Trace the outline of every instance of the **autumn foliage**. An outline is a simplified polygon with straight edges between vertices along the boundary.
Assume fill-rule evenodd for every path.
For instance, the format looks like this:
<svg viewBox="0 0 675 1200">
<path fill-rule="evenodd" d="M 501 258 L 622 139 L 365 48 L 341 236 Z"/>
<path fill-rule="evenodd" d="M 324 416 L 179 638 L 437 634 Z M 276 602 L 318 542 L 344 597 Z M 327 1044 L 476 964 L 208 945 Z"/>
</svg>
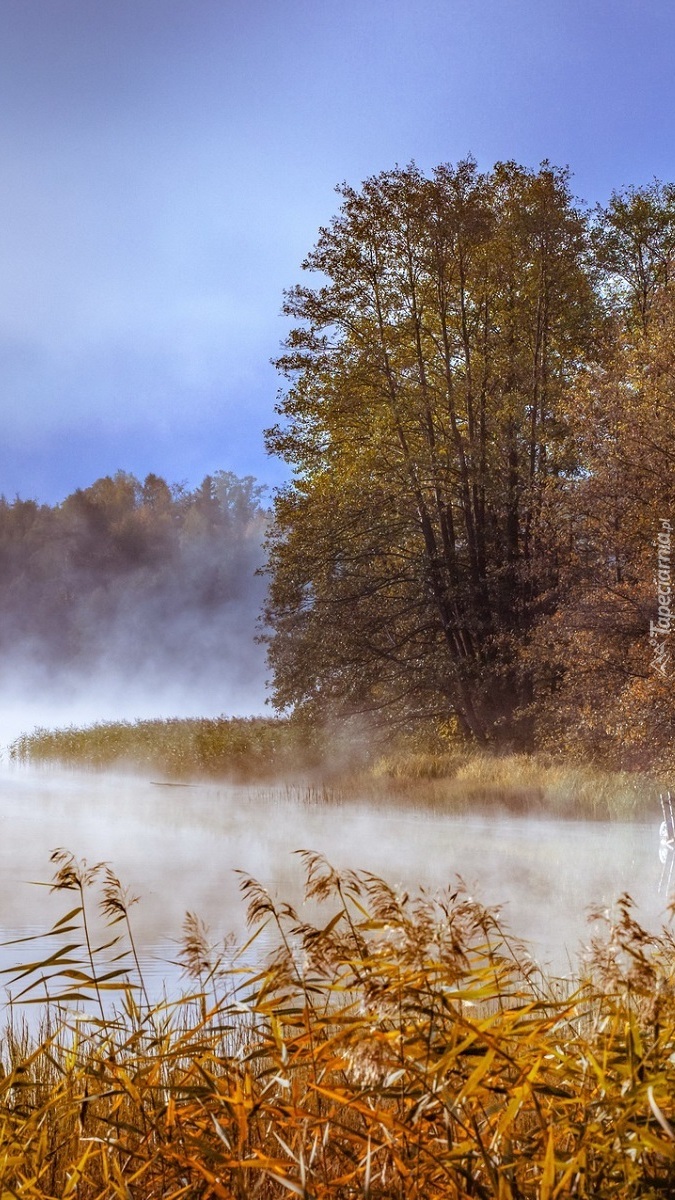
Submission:
<svg viewBox="0 0 675 1200">
<path fill-rule="evenodd" d="M 373 176 L 358 190 L 342 187 L 340 209 L 303 265 L 317 280 L 290 290 L 285 307 L 295 322 L 279 365 L 288 382 L 268 445 L 294 468 L 293 482 L 278 496 L 270 542 L 269 649 L 279 708 L 294 706 L 310 714 L 365 713 L 399 727 L 454 720 L 462 737 L 489 749 L 550 747 L 623 766 L 668 765 L 674 711 L 670 676 L 670 525 L 673 513 L 675 191 L 659 184 L 615 194 L 606 209 L 584 210 L 571 193 L 568 173 L 545 163 L 536 172 L 505 162 L 484 174 L 468 161 L 423 175 L 415 166 Z"/>
</svg>

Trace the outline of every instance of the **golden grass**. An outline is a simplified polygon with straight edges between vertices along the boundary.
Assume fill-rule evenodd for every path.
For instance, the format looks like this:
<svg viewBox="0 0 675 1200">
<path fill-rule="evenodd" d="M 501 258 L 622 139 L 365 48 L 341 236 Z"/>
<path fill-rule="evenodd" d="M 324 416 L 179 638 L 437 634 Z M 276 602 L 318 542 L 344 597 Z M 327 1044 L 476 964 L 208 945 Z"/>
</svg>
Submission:
<svg viewBox="0 0 675 1200">
<path fill-rule="evenodd" d="M 654 811 L 663 782 L 652 776 L 608 771 L 589 764 L 559 761 L 542 754 L 488 755 L 433 736 L 426 745 L 421 737 L 400 740 L 399 745 L 383 753 L 356 738 L 352 741 L 304 725 L 301 721 L 266 718 L 207 718 L 98 723 L 90 727 L 49 731 L 40 729 L 20 737 L 10 746 L 10 759 L 15 762 L 48 763 L 97 769 L 125 766 L 167 779 L 226 778 L 241 782 L 308 781 L 324 794 L 344 799 L 366 795 L 387 804 L 394 795 L 409 802 L 457 813 L 497 804 L 511 811 L 606 820 L 637 820 Z"/>
<path fill-rule="evenodd" d="M 637 925 L 627 896 L 595 941 L 585 977 L 575 986 L 543 980 L 492 913 L 463 893 L 400 895 L 368 873 L 336 873 L 322 857 L 304 852 L 308 901 L 319 906 L 320 920 L 312 925 L 250 878 L 241 878 L 253 932 L 273 926 L 278 948 L 264 965 L 251 947 L 240 955 L 210 945 L 206 931 L 193 916 L 186 923 L 182 961 L 196 991 L 192 1000 L 150 1005 L 133 947 L 129 910 L 134 902 L 102 863 L 90 867 L 58 851 L 53 887 L 71 895 L 69 910 L 49 934 L 61 934 L 62 950 L 13 973 L 11 987 L 28 998 L 51 995 L 42 1033 L 34 1042 L 15 1020 L 2 1041 L 3 1074 L 0 1080 L 0 1197 L 151 1200 L 301 1197 L 330 1200 L 548 1200 L 570 1196 L 620 1198 L 668 1196 L 675 1192 L 675 944 L 668 930 L 652 937 Z M 107 946 L 97 948 L 90 933 L 96 902 L 112 927 Z M 77 1019 L 71 1007 L 86 1004 L 91 1015 Z"/>
<path fill-rule="evenodd" d="M 311 771 L 322 761 L 324 749 L 314 733 L 298 723 L 288 720 L 255 718 L 208 718 L 101 722 L 85 728 L 72 727 L 54 730 L 39 729 L 19 737 L 10 745 L 9 756 L 13 762 L 53 763 L 101 769 L 125 765 L 171 778 L 183 778 L 196 775 L 258 780 Z"/>
<path fill-rule="evenodd" d="M 600 820 L 639 820 L 658 808 L 658 796 L 663 787 L 654 777 L 642 774 L 604 770 L 592 765 L 565 760 L 557 761 L 548 756 L 536 754 L 492 755 L 475 751 L 454 751 L 445 754 L 437 752 L 391 754 L 376 761 L 371 774 L 397 791 L 421 796 L 452 809 L 469 810 L 496 804 L 515 813 L 545 813 L 551 816 Z"/>
</svg>

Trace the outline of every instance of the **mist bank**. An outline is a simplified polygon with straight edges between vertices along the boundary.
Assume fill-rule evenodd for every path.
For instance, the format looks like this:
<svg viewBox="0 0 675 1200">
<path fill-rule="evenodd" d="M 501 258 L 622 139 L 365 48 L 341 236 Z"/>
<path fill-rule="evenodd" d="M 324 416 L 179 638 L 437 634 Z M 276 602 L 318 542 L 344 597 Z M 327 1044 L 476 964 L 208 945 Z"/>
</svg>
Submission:
<svg viewBox="0 0 675 1200">
<path fill-rule="evenodd" d="M 96 723 L 89 726 L 36 731 L 16 738 L 9 748 L 10 761 L 17 764 L 44 765 L 105 771 L 124 770 L 169 781 L 223 780 L 238 783 L 264 783 L 276 786 L 308 782 L 315 802 L 331 804 L 364 800 L 388 806 L 400 799 L 410 808 L 419 807 L 457 815 L 482 811 L 600 820 L 653 821 L 659 812 L 660 779 L 644 773 L 612 771 L 539 754 L 490 755 L 417 735 L 379 742 L 367 725 L 318 726 L 295 716 L 291 718 L 199 718 Z"/>
<path fill-rule="evenodd" d="M 190 716 L 262 712 L 265 698 L 264 650 L 255 643 L 257 617 L 265 595 L 265 580 L 256 573 L 263 563 L 262 543 L 267 522 L 262 489 L 254 480 L 219 470 L 192 491 L 149 474 L 143 482 L 124 472 L 100 479 L 52 507 L 29 500 L 0 501 L 0 741 L 6 743 L 32 727 L 165 715 Z"/>
</svg>

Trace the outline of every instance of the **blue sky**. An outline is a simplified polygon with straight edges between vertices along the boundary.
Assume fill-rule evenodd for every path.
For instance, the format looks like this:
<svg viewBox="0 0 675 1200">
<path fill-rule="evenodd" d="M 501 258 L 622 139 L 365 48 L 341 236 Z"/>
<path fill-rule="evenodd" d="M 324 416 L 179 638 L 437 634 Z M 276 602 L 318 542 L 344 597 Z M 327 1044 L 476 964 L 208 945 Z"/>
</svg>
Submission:
<svg viewBox="0 0 675 1200">
<path fill-rule="evenodd" d="M 509 157 L 534 167 L 545 157 L 572 168 L 574 191 L 589 203 L 606 200 L 613 188 L 675 177 L 675 5 L 661 0 L 257 0 L 0 0 L 0 492 L 53 502 L 117 468 L 193 484 L 220 467 L 275 484 L 284 468 L 265 457 L 261 430 L 271 422 L 278 382 L 270 362 L 283 336 L 282 291 L 300 278 L 300 262 L 337 206 L 334 186 L 413 159 L 424 169 L 473 154 L 483 168 Z"/>
</svg>

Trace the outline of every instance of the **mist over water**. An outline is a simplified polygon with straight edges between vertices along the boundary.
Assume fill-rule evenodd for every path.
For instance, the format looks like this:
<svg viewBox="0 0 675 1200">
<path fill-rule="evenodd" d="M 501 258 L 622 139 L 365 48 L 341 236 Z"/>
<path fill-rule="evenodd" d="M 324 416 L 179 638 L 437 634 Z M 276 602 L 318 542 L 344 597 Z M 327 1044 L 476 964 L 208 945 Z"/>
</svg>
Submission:
<svg viewBox="0 0 675 1200">
<path fill-rule="evenodd" d="M 513 934 L 528 941 L 534 958 L 565 974 L 588 935 L 587 907 L 610 905 L 626 890 L 637 900 L 640 920 L 657 928 L 666 908 L 664 873 L 659 859 L 658 814 L 649 826 L 479 816 L 457 818 L 399 803 L 356 801 L 321 806 L 311 789 L 280 787 L 266 789 L 206 783 L 175 787 L 120 773 L 102 775 L 9 765 L 7 745 L 22 732 L 122 719 L 251 715 L 265 711 L 265 651 L 254 639 L 267 581 L 260 575 L 267 518 L 256 482 L 218 471 L 191 494 L 149 475 L 143 483 L 123 473 L 99 481 L 53 508 L 0 500 L 0 607 L 0 742 L 4 751 L 0 777 L 0 939 L 6 941 L 49 929 L 71 901 L 28 882 L 50 880 L 50 851 L 60 846 L 91 862 L 105 860 L 141 900 L 132 913 L 146 968 L 157 982 L 178 975 L 166 962 L 175 956 L 185 911 L 201 914 L 216 936 L 246 936 L 236 870 L 254 875 L 282 899 L 302 903 L 302 865 L 293 852 L 302 848 L 322 852 L 338 868 L 365 869 L 404 889 L 456 887 L 458 875 L 481 902 L 499 907 Z M 3 967 L 17 962 L 17 947 L 0 951 Z"/>
<path fill-rule="evenodd" d="M 262 788 L 209 784 L 172 787 L 126 776 L 16 767 L 0 773 L 0 895 L 3 941 L 46 929 L 72 904 L 69 896 L 52 895 L 28 882 L 50 879 L 49 853 L 59 845 L 92 862 L 106 859 L 141 901 L 131 912 L 145 967 L 156 982 L 179 977 L 166 961 L 174 957 L 185 911 L 198 912 L 217 938 L 231 931 L 242 940 L 246 931 L 237 869 L 255 876 L 280 898 L 302 905 L 302 865 L 293 852 L 299 849 L 322 851 L 335 866 L 370 870 L 404 889 L 454 887 L 459 874 L 472 894 L 487 905 L 501 905 L 503 917 L 514 935 L 527 940 L 534 959 L 565 975 L 589 936 L 586 914 L 589 905 L 610 905 L 626 890 L 638 904 L 638 918 L 651 929 L 660 927 L 666 907 L 659 853 L 658 824 L 627 825 L 479 816 L 459 819 L 428 811 L 354 801 L 332 805 L 318 804 L 310 788 Z M 17 947 L 2 950 L 2 966 L 18 962 Z M 311 918 L 315 910 L 301 910 Z"/>
<path fill-rule="evenodd" d="M 34 660 L 18 658 L 0 668 L 0 754 L 6 759 L 9 746 L 20 735 L 41 728 L 49 729 L 86 726 L 102 721 L 147 719 L 260 715 L 266 712 L 265 664 L 263 650 L 253 643 L 254 619 L 249 612 L 247 619 L 230 628 L 228 637 L 217 641 L 207 661 L 197 661 L 183 668 L 140 661 L 135 669 L 127 665 L 120 667 L 113 657 L 93 663 L 87 671 L 65 668 L 48 670 Z"/>
<path fill-rule="evenodd" d="M 51 728 L 121 719 L 258 714 L 265 708 L 265 651 L 255 640 L 267 582 L 258 572 L 265 560 L 262 545 L 268 523 L 261 489 L 254 480 L 219 470 L 191 492 L 149 474 L 143 482 L 123 472 L 102 479 L 51 507 L 27 501 L 0 502 L 0 746 L 37 727 Z"/>
</svg>

